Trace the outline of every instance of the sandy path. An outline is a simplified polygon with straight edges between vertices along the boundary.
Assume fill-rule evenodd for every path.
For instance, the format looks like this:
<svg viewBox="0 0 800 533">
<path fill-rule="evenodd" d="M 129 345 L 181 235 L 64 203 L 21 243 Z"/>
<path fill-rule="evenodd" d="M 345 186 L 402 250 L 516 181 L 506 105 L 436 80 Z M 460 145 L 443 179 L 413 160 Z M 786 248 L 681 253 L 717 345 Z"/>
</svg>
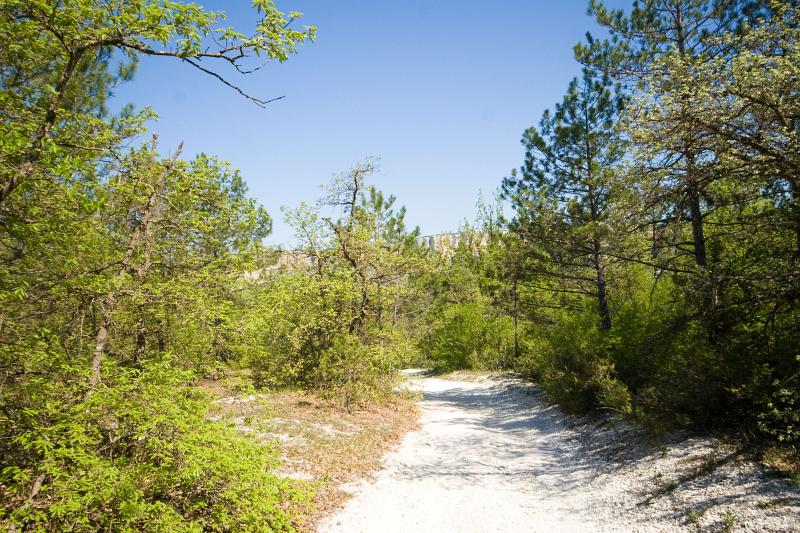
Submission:
<svg viewBox="0 0 800 533">
<path fill-rule="evenodd" d="M 348 487 L 354 493 L 345 508 L 322 523 L 319 532 L 377 532 L 660 531 L 681 530 L 690 525 L 760 531 L 793 531 L 800 517 L 795 491 L 759 478 L 744 491 L 735 476 L 753 475 L 746 467 L 732 466 L 735 484 L 726 473 L 720 487 L 731 486 L 722 502 L 715 491 L 692 482 L 646 506 L 641 502 L 670 468 L 679 475 L 679 464 L 691 465 L 695 457 L 703 458 L 712 451 L 703 443 L 691 442 L 670 452 L 635 451 L 619 445 L 620 430 L 575 422 L 547 403 L 535 389 L 503 380 L 464 382 L 422 377 L 417 384 L 424 392 L 421 408 L 421 429 L 407 435 L 399 447 L 384 458 L 383 469 L 372 478 Z M 784 502 L 761 510 L 756 504 L 767 500 Z M 734 516 L 724 506 L 736 509 L 745 504 L 748 511 Z"/>
</svg>

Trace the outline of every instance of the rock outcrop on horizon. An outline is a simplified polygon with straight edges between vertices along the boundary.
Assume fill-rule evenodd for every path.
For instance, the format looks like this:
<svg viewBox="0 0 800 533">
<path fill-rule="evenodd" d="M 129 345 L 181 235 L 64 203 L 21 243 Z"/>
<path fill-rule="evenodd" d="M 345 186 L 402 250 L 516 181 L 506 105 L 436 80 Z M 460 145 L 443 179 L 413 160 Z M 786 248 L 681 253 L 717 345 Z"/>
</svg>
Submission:
<svg viewBox="0 0 800 533">
<path fill-rule="evenodd" d="M 451 255 L 462 242 L 479 246 L 485 246 L 486 242 L 486 236 L 476 232 L 456 232 L 454 233 L 445 233 L 422 236 L 417 238 L 417 245 L 443 255 Z"/>
</svg>

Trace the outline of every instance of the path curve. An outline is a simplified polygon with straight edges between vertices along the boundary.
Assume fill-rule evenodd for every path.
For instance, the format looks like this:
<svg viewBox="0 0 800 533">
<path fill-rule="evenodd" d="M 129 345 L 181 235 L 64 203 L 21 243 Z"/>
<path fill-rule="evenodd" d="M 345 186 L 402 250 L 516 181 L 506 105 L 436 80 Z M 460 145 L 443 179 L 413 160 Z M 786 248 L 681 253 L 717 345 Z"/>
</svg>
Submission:
<svg viewBox="0 0 800 533">
<path fill-rule="evenodd" d="M 668 452 L 634 444 L 636 432 L 621 425 L 597 424 L 567 417 L 556 407 L 549 404 L 535 387 L 512 380 L 487 378 L 473 382 L 423 377 L 414 380 L 422 392 L 420 430 L 407 434 L 400 446 L 383 459 L 383 468 L 372 477 L 345 488 L 354 495 L 342 510 L 320 523 L 319 532 L 438 532 L 679 531 L 695 525 L 711 527 L 734 524 L 732 529 L 767 531 L 793 530 L 800 517 L 799 499 L 791 504 L 797 492 L 783 484 L 761 478 L 749 466 L 732 465 L 736 485 L 724 482 L 732 477 L 719 469 L 723 479 L 704 488 L 691 481 L 667 496 L 647 503 L 647 493 L 658 487 L 664 476 L 679 475 L 682 466 L 713 452 L 710 443 L 687 441 Z M 791 503 L 763 509 L 757 504 L 771 499 Z M 720 502 L 715 491 L 727 489 L 725 501 Z M 738 515 L 724 510 L 728 504 L 734 511 L 746 506 Z"/>
</svg>

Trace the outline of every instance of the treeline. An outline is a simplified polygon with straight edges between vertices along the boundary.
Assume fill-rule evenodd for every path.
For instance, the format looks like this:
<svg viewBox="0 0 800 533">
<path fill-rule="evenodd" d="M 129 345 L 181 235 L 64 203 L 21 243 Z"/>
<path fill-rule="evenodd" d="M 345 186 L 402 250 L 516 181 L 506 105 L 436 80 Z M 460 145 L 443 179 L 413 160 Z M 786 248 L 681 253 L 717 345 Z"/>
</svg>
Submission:
<svg viewBox="0 0 800 533">
<path fill-rule="evenodd" d="M 503 363 L 535 377 L 555 400 L 572 410 L 609 409 L 634 416 L 655 428 L 689 425 L 733 429 L 741 435 L 796 445 L 800 417 L 800 89 L 800 10 L 795 2 L 652 0 L 635 4 L 631 10 L 610 10 L 594 0 L 588 9 L 610 36 L 575 45 L 575 56 L 582 66 L 581 76 L 571 81 L 561 102 L 523 135 L 525 162 L 502 182 L 502 194 L 515 211 L 505 231 L 483 230 L 491 243 L 480 251 L 455 256 L 449 278 L 457 279 L 465 269 L 478 279 L 479 295 L 446 305 L 436 317 L 451 327 L 434 330 L 430 346 L 440 365 L 448 368 Z M 457 351 L 451 337 L 457 327 L 468 331 Z M 492 334 L 505 335 L 494 349 L 485 343 Z"/>
</svg>

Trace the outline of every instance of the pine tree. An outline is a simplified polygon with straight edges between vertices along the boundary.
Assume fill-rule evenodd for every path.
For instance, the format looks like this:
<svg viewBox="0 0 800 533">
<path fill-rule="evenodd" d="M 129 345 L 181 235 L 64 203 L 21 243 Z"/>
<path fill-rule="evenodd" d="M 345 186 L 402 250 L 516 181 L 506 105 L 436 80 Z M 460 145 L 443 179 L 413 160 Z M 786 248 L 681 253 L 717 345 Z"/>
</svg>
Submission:
<svg viewBox="0 0 800 533">
<path fill-rule="evenodd" d="M 696 289 L 701 293 L 701 313 L 708 315 L 714 306 L 715 290 L 709 277 L 713 275 L 714 261 L 709 253 L 708 230 L 705 220 L 710 208 L 709 189 L 720 176 L 714 162 L 714 155 L 703 149 L 704 130 L 696 128 L 691 119 L 694 111 L 688 97 L 672 101 L 679 106 L 672 120 L 664 121 L 656 112 L 662 105 L 659 98 L 666 91 L 681 92 L 683 81 L 660 63 L 666 57 L 676 56 L 683 61 L 704 61 L 711 57 L 728 54 L 732 51 L 720 46 L 712 37 L 738 30 L 744 22 L 757 16 L 762 10 L 762 2 L 750 0 L 649 0 L 634 3 L 628 15 L 621 9 L 607 9 L 600 0 L 592 0 L 588 11 L 610 32 L 610 38 L 600 41 L 587 34 L 587 43 L 575 45 L 575 53 L 578 60 L 597 71 L 607 73 L 630 93 L 647 95 L 638 101 L 639 106 L 629 106 L 626 117 L 638 164 L 632 172 L 635 188 L 642 193 L 637 200 L 643 225 L 650 226 L 654 239 L 651 260 L 655 260 L 660 268 L 677 272 L 694 271 Z M 693 259 L 693 265 L 685 265 L 683 259 L 688 253 Z M 631 258 L 643 259 L 641 251 L 628 253 Z"/>
<path fill-rule="evenodd" d="M 568 294 L 589 295 L 596 299 L 601 329 L 607 330 L 612 327 L 607 274 L 609 259 L 606 254 L 612 234 L 609 222 L 612 184 L 623 153 L 622 146 L 613 128 L 622 105 L 622 99 L 615 94 L 607 78 L 594 76 L 590 69 L 584 67 L 582 78 L 572 80 L 565 96 L 554 112 L 546 111 L 541 119 L 539 129 L 531 128 L 525 132 L 522 142 L 526 148 L 525 164 L 505 180 L 503 186 L 505 196 L 510 199 L 517 213 L 513 228 L 540 258 L 536 262 L 535 273 L 556 282 L 556 286 L 547 286 L 547 290 Z"/>
</svg>

